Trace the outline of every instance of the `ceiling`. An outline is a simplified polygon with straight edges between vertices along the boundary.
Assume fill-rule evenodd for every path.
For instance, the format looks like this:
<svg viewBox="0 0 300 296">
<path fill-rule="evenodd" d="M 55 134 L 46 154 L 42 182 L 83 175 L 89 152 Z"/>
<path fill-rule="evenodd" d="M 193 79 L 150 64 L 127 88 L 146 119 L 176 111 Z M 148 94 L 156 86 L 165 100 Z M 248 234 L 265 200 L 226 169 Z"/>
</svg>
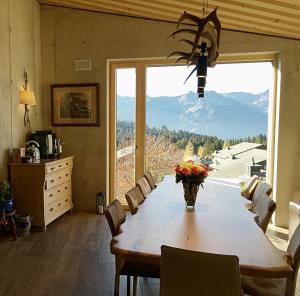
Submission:
<svg viewBox="0 0 300 296">
<path fill-rule="evenodd" d="M 223 29 L 256 33 L 292 38 L 300 40 L 300 0 L 208 0 L 208 12 L 212 11 L 216 7 L 218 7 L 218 16 L 221 21 Z M 65 7 L 69 7 L 93 11 L 102 12 L 166 21 L 176 22 L 181 14 L 185 11 L 198 16 L 202 18 L 203 12 L 202 13 L 203 3 L 207 0 L 153 0 L 149 1 L 145 0 L 39 0 L 40 3 Z"/>
</svg>

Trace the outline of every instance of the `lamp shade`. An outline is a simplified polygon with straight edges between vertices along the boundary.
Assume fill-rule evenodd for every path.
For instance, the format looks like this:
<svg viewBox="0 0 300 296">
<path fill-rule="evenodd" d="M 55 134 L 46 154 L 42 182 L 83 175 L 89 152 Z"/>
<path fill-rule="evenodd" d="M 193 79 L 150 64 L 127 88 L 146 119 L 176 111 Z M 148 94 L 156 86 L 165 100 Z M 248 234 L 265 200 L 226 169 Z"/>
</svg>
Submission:
<svg viewBox="0 0 300 296">
<path fill-rule="evenodd" d="M 36 105 L 36 102 L 34 92 L 29 90 L 22 90 L 20 93 L 20 99 L 19 103 L 22 104 L 32 105 Z"/>
</svg>

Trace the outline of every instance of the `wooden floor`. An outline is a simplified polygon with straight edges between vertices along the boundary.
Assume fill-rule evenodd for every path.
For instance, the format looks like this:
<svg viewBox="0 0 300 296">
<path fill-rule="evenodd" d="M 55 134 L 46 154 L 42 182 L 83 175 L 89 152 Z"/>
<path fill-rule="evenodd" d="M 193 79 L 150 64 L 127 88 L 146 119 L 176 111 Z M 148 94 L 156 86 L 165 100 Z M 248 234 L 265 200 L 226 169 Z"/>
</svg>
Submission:
<svg viewBox="0 0 300 296">
<path fill-rule="evenodd" d="M 67 214 L 50 224 L 46 232 L 32 231 L 30 235 L 21 237 L 16 241 L 12 241 L 10 237 L 0 237 L 0 295 L 6 296 L 13 295 L 53 295 L 57 296 L 68 295 L 98 295 L 102 296 L 113 295 L 114 271 L 114 256 L 110 255 L 109 244 L 111 236 L 104 216 L 89 213 L 75 212 L 71 215 Z M 155 279 L 139 280 L 138 291 L 138 296 L 159 296 L 159 281 Z M 286 244 L 284 237 L 276 237 L 276 232 L 272 231 L 272 238 L 284 248 Z M 122 276 L 120 295 L 126 295 L 126 279 Z M 300 296 L 299 290 L 295 294 Z"/>
</svg>

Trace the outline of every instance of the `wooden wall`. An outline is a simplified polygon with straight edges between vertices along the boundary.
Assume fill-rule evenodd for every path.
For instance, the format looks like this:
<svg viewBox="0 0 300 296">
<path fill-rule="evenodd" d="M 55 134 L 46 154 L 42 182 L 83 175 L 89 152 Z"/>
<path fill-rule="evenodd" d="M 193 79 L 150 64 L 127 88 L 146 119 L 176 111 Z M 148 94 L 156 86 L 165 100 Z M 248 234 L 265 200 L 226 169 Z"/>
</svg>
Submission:
<svg viewBox="0 0 300 296">
<path fill-rule="evenodd" d="M 75 155 L 75 162 L 73 180 L 75 208 L 94 211 L 95 206 L 95 195 L 97 191 L 106 191 L 106 101 L 107 97 L 106 88 L 106 67 L 107 59 L 155 57 L 164 57 L 179 46 L 172 41 L 167 41 L 166 37 L 176 28 L 175 24 L 84 11 L 78 10 L 41 5 L 42 65 L 42 90 L 46 125 L 51 129 L 50 112 L 50 84 L 58 83 L 100 82 L 101 120 L 101 127 L 66 127 L 52 128 L 66 143 L 64 147 L 66 153 Z M 276 225 L 288 226 L 288 200 L 300 200 L 299 169 L 300 161 L 298 154 L 300 143 L 300 117 L 298 113 L 300 106 L 299 94 L 300 90 L 300 75 L 299 71 L 300 57 L 300 42 L 281 38 L 261 36 L 252 34 L 224 31 L 221 40 L 221 53 L 238 53 L 280 51 L 281 83 L 281 94 L 279 103 L 280 115 L 277 124 L 276 150 L 278 151 L 275 161 L 275 181 L 277 187 L 273 194 L 278 206 L 276 217 Z M 92 59 L 92 71 L 74 71 L 74 59 Z"/>
</svg>

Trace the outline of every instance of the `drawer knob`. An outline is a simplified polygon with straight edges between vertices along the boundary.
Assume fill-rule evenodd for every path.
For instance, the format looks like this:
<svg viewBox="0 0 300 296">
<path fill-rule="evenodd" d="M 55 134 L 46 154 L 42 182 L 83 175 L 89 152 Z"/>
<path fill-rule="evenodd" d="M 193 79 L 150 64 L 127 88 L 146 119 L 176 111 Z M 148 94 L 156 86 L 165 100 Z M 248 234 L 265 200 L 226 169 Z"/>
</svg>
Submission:
<svg viewBox="0 0 300 296">
<path fill-rule="evenodd" d="M 51 197 L 55 194 L 50 194 L 49 197 Z"/>
<path fill-rule="evenodd" d="M 69 201 L 67 200 L 69 199 L 65 199 L 65 202 Z"/>
<path fill-rule="evenodd" d="M 60 175 L 58 179 L 61 179 L 62 177 Z"/>
<path fill-rule="evenodd" d="M 49 182 L 54 183 L 55 180 L 53 179 Z"/>
<path fill-rule="evenodd" d="M 62 167 L 62 165 L 59 165 L 59 167 Z"/>
<path fill-rule="evenodd" d="M 68 188 L 66 185 L 64 189 L 67 190 Z"/>
<path fill-rule="evenodd" d="M 50 170 L 54 170 L 55 168 L 56 167 L 51 167 Z"/>
<path fill-rule="evenodd" d="M 60 190 L 56 191 L 59 193 L 62 191 Z"/>
<path fill-rule="evenodd" d="M 58 203 L 58 206 L 62 205 L 60 204 L 62 203 Z"/>
<path fill-rule="evenodd" d="M 67 173 L 65 174 L 66 178 L 69 174 Z"/>
<path fill-rule="evenodd" d="M 50 208 L 50 212 L 54 211 L 53 210 L 53 208 Z"/>
<path fill-rule="evenodd" d="M 67 163 L 66 161 L 66 165 L 69 165 L 68 161 Z"/>
</svg>

